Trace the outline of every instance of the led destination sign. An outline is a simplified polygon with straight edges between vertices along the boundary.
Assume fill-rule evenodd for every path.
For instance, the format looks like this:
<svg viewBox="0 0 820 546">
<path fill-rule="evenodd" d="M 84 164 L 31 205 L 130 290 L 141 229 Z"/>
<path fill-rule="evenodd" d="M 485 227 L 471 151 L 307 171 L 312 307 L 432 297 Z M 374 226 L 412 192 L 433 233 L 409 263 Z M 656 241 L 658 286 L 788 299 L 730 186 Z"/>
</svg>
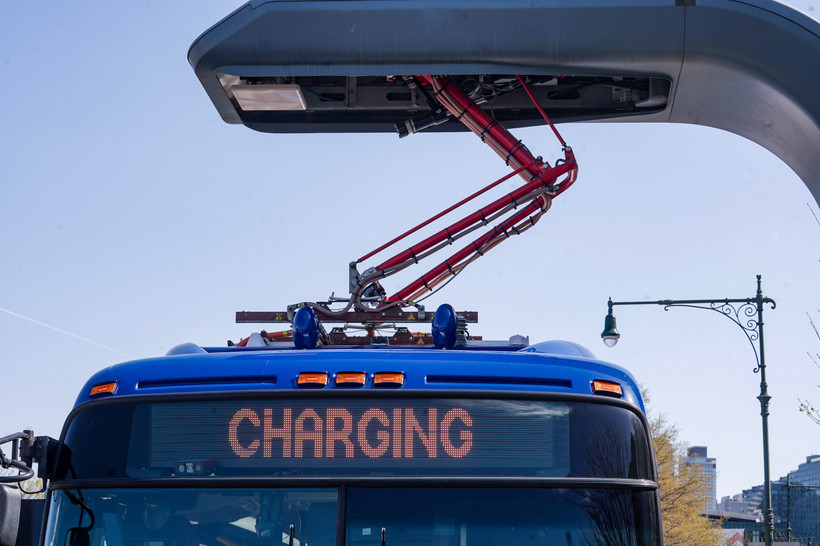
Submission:
<svg viewBox="0 0 820 546">
<path fill-rule="evenodd" d="M 204 402 L 183 402 L 140 405 L 135 411 L 128 460 L 129 475 L 211 475 L 258 475 L 296 472 L 313 475 L 390 473 L 396 475 L 416 475 L 437 470 L 449 474 L 488 474 L 506 468 L 510 475 L 566 476 L 569 469 L 569 410 L 566 404 L 556 402 L 493 400 L 341 399 L 281 399 Z"/>
<path fill-rule="evenodd" d="M 390 413 L 380 408 L 368 408 L 355 418 L 348 408 L 325 408 L 323 414 L 313 408 L 305 408 L 294 418 L 293 409 L 281 408 L 281 415 L 276 415 L 272 408 L 264 408 L 261 418 L 257 411 L 245 408 L 235 412 L 228 426 L 228 439 L 234 453 L 241 458 L 249 458 L 261 453 L 264 458 L 336 458 L 338 449 L 339 458 L 357 458 L 359 452 L 370 459 L 386 456 L 394 458 L 437 458 L 440 452 L 443 457 L 461 458 L 469 455 L 473 447 L 473 417 L 463 408 L 451 408 L 439 419 L 439 408 L 428 408 L 422 412 L 427 415 L 417 415 L 415 408 L 390 408 Z M 254 437 L 246 446 L 240 440 L 240 429 L 247 428 L 244 436 Z M 421 443 L 422 449 L 416 450 L 416 441 Z"/>
</svg>

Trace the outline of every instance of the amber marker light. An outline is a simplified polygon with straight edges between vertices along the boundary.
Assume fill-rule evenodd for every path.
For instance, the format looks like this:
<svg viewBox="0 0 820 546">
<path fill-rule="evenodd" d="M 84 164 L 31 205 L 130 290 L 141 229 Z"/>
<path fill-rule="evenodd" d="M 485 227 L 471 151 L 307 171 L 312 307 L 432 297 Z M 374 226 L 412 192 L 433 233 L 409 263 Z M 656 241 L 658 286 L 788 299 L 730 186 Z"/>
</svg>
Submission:
<svg viewBox="0 0 820 546">
<path fill-rule="evenodd" d="M 89 394 L 89 397 L 93 397 L 105 395 L 112 395 L 116 393 L 118 385 L 117 381 L 112 381 L 93 386 Z"/>
<path fill-rule="evenodd" d="M 603 380 L 594 380 L 592 384 L 593 392 L 597 394 L 606 394 L 621 397 L 624 395 L 620 384 L 615 382 Z"/>
<path fill-rule="evenodd" d="M 374 386 L 379 387 L 400 387 L 404 385 L 405 381 L 405 375 L 401 372 L 379 372 L 374 375 Z"/>
<path fill-rule="evenodd" d="M 335 384 L 338 386 L 348 386 L 352 387 L 359 386 L 364 386 L 366 379 L 366 374 L 363 372 L 340 372 L 336 374 Z"/>
<path fill-rule="evenodd" d="M 323 387 L 328 385 L 328 374 L 325 372 L 301 372 L 298 377 L 297 385 L 301 387 Z"/>
</svg>

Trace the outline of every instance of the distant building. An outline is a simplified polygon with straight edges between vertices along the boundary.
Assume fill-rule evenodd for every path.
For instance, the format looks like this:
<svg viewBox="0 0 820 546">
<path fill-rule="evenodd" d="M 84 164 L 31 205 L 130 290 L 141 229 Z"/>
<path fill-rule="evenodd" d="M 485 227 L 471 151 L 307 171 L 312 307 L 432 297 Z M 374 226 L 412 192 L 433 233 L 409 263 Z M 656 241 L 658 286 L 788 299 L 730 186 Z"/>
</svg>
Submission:
<svg viewBox="0 0 820 546">
<path fill-rule="evenodd" d="M 820 486 L 820 455 L 812 455 L 806 458 L 806 462 L 799 465 L 797 470 L 789 472 L 792 483 L 799 483 L 803 485 Z"/>
<path fill-rule="evenodd" d="M 716 489 L 716 459 L 707 457 L 707 446 L 693 446 L 688 449 L 688 455 L 684 460 L 684 464 L 698 466 L 705 479 L 707 489 L 706 493 L 707 497 L 706 510 L 711 511 L 717 510 Z"/>
<path fill-rule="evenodd" d="M 791 508 L 791 525 L 794 536 L 803 537 L 811 537 L 813 544 L 820 544 L 820 455 L 813 455 L 806 458 L 806 462 L 799 465 L 797 470 L 789 472 L 790 483 L 799 487 L 793 487 L 790 492 Z M 782 492 L 787 493 L 784 486 Z M 781 516 L 785 519 L 786 513 Z M 810 488 L 798 486 L 809 486 Z"/>
<path fill-rule="evenodd" d="M 751 506 L 749 502 L 744 500 L 742 494 L 737 494 L 731 497 L 727 496 L 722 497 L 720 502 L 717 505 L 717 511 L 722 513 L 739 514 L 759 515 L 755 508 Z"/>
<path fill-rule="evenodd" d="M 788 477 L 782 477 L 771 483 L 772 506 L 775 522 L 775 539 L 784 540 L 790 523 L 792 541 L 807 544 L 809 539 L 816 545 L 820 544 L 820 455 L 813 455 L 806 458 L 806 462 L 799 465 L 797 470 L 789 472 Z M 762 533 L 762 518 L 764 506 L 762 485 L 757 485 L 734 496 L 722 498 L 716 516 L 725 518 L 731 514 L 745 514 L 758 516 L 758 524 L 747 523 L 743 526 L 747 532 Z M 741 526 L 728 523 L 723 528 L 736 528 Z"/>
</svg>

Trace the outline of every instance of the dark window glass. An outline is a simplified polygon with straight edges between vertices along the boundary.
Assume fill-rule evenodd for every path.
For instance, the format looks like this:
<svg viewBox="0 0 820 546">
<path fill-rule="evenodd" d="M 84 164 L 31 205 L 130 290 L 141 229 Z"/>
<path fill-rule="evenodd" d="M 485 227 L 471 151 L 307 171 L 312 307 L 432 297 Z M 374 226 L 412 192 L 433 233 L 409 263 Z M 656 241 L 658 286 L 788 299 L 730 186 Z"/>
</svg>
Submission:
<svg viewBox="0 0 820 546">
<path fill-rule="evenodd" d="M 134 489 L 72 489 L 53 491 L 45 539 L 45 546 L 66 546 L 74 543 L 95 546 L 262 546 L 289 544 L 296 546 L 336 546 L 338 532 L 345 528 L 344 544 L 351 546 L 495 546 L 503 545 L 574 546 L 657 546 L 660 542 L 653 492 L 618 489 L 395 488 L 347 488 L 346 514 L 339 514 L 340 491 L 332 488 L 204 489 Z"/>
<path fill-rule="evenodd" d="M 338 492 L 334 489 L 281 489 L 110 489 L 56 490 L 52 496 L 44 545 L 49 546 L 68 546 L 72 544 L 86 544 L 93 546 L 268 546 L 289 543 L 292 535 L 294 546 L 335 546 L 338 517 Z"/>
<path fill-rule="evenodd" d="M 456 489 L 409 489 L 351 488 L 348 492 L 346 542 L 347 546 L 414 545 L 459 546 L 533 545 L 546 546 L 647 546 L 659 544 L 653 493 L 621 489 L 508 489 L 504 488 Z"/>
</svg>

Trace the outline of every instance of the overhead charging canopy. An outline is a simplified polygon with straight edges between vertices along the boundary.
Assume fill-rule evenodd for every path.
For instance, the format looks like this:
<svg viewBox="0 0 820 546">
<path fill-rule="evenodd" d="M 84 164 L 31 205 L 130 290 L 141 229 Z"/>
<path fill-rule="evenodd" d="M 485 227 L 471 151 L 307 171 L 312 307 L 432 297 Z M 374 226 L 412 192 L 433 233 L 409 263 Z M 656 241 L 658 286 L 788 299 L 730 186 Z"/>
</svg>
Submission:
<svg viewBox="0 0 820 546">
<path fill-rule="evenodd" d="M 529 77 L 535 97 L 553 121 L 595 120 L 690 123 L 723 129 L 750 139 L 775 153 L 801 177 L 820 202 L 820 26 L 820 22 L 772 0 L 594 0 L 581 3 L 571 0 L 419 0 L 253 1 L 243 6 L 201 35 L 190 48 L 188 59 L 223 120 L 267 132 L 409 132 L 415 128 L 434 131 L 463 131 L 465 127 L 453 120 L 436 119 L 421 91 L 410 86 L 403 76 L 438 74 L 450 76 L 478 103 L 489 102 L 499 121 L 511 128 L 542 123 L 541 116 L 521 92 L 505 92 L 505 85 L 515 74 Z"/>
</svg>

